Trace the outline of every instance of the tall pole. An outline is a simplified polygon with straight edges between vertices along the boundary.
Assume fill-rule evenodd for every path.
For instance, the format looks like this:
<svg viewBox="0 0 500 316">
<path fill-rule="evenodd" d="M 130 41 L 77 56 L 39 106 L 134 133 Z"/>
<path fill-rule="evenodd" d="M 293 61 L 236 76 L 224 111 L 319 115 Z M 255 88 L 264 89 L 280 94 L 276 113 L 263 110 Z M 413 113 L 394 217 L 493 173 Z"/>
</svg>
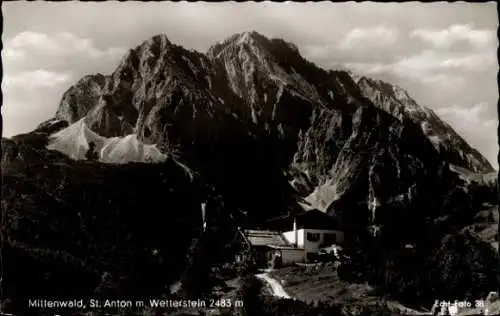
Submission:
<svg viewBox="0 0 500 316">
<path fill-rule="evenodd" d="M 205 232 L 206 228 L 206 203 L 204 202 L 202 203 L 201 204 L 201 208 L 202 224 L 202 231 Z"/>
<path fill-rule="evenodd" d="M 293 212 L 293 226 L 294 236 L 295 248 L 298 248 L 298 239 L 297 224 L 296 219 L 295 212 Z"/>
</svg>

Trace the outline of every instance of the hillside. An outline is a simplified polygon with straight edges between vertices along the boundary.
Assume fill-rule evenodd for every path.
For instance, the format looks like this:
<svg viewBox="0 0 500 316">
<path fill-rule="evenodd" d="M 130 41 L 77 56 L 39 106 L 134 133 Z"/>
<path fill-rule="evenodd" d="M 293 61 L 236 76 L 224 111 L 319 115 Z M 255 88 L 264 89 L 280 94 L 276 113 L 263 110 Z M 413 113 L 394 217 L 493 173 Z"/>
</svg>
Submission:
<svg viewBox="0 0 500 316">
<path fill-rule="evenodd" d="M 52 154 L 38 145 L 43 145 L 43 138 L 30 139 L 18 137 L 12 140 L 2 139 L 3 154 L 17 152 L 18 157 L 15 161 L 11 158 L 2 160 L 2 208 L 4 212 L 3 239 L 4 278 L 2 286 L 7 310 L 23 313 L 35 313 L 33 309 L 27 310 L 26 300 L 42 296 L 58 299 L 101 297 L 137 298 L 141 296 L 155 296 L 165 293 L 165 287 L 177 280 L 185 265 L 185 256 L 191 244 L 191 239 L 199 235 L 201 225 L 200 204 L 207 199 L 206 192 L 181 165 L 170 159 L 160 164 L 142 164 L 136 163 L 109 165 L 96 162 L 78 161 Z M 29 152 L 23 149 L 27 142 L 34 152 Z"/>
<path fill-rule="evenodd" d="M 491 165 L 430 109 L 417 104 L 406 91 L 394 85 L 340 71 L 325 70 L 304 59 L 296 46 L 281 39 L 270 39 L 256 32 L 246 32 L 234 35 L 211 47 L 206 54 L 185 49 L 171 42 L 166 35 L 154 36 L 127 52 L 113 73 L 86 75 L 64 93 L 54 118 L 41 124 L 34 132 L 2 140 L 2 162 L 4 199 L 12 250 L 30 253 L 32 249 L 57 248 L 79 258 L 101 256 L 101 250 L 117 242 L 117 249 L 109 260 L 135 260 L 127 245 L 140 252 L 151 247 L 169 247 L 175 238 L 188 242 L 199 223 L 199 206 L 204 197 L 198 193 L 199 187 L 211 187 L 224 201 L 211 216 L 219 221 L 233 214 L 240 225 L 256 226 L 275 216 L 307 208 L 317 208 L 338 218 L 361 245 L 371 245 L 375 255 L 353 254 L 368 271 L 359 277 L 384 284 L 386 274 L 392 278 L 386 291 L 397 291 L 397 282 L 412 277 L 410 292 L 430 286 L 427 279 L 400 270 L 399 250 L 407 243 L 415 244 L 426 265 L 427 273 L 440 264 L 433 251 L 457 253 L 483 243 L 476 235 L 460 238 L 459 232 L 476 222 L 479 212 L 498 203 L 497 180 Z M 485 250 L 484 263 L 480 254 L 473 254 L 487 274 L 496 273 L 491 266 L 492 254 Z M 87 214 L 98 226 L 86 235 L 76 214 Z M 95 144 L 100 162 L 84 161 L 90 142 Z M 42 222 L 47 229 L 46 237 L 34 238 L 34 222 Z M 121 270 L 120 264 L 112 263 L 112 270 L 121 275 L 129 275 L 131 270 Z M 150 237 L 143 239 L 129 234 L 146 228 Z M 88 242 L 99 250 L 86 249 L 76 255 L 72 253 Z M 157 269 L 163 269 L 175 255 L 169 252 Z M 381 255 L 394 265 L 378 265 L 377 255 Z M 444 292 L 443 280 L 435 279 L 438 290 Z M 175 234 L 168 229 L 176 227 L 183 233 Z M 18 196 L 31 197 L 20 204 Z M 450 249 L 442 249 L 441 244 L 451 244 Z M 100 266 L 95 276 L 107 270 Z M 18 225 L 17 218 L 30 224 Z M 179 256 L 186 250 L 179 245 Z M 34 212 L 43 205 L 44 212 Z"/>
</svg>

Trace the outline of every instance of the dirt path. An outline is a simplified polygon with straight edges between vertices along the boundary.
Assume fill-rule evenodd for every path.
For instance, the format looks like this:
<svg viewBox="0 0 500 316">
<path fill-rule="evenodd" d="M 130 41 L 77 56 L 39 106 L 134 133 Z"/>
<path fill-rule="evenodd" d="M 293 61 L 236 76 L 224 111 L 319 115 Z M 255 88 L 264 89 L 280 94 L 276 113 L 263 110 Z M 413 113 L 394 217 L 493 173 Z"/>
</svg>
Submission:
<svg viewBox="0 0 500 316">
<path fill-rule="evenodd" d="M 280 298 L 291 298 L 291 297 L 285 290 L 279 281 L 269 276 L 268 272 L 267 271 L 262 273 L 254 275 L 258 278 L 262 280 L 268 284 L 271 289 L 273 295 Z"/>
</svg>

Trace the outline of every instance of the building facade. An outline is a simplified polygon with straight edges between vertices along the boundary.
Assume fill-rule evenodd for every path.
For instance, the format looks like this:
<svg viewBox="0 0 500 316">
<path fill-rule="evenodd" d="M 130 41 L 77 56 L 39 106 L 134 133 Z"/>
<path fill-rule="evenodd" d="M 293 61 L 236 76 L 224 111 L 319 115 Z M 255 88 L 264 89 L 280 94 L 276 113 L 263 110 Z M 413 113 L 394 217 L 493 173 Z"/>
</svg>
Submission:
<svg viewBox="0 0 500 316">
<path fill-rule="evenodd" d="M 337 244 L 342 244 L 344 239 L 344 234 L 341 230 L 327 229 L 320 229 L 302 228 L 297 230 L 297 234 L 295 234 L 295 231 L 288 231 L 283 233 L 284 238 L 291 244 L 297 244 L 297 248 L 302 249 L 304 253 L 305 257 L 305 261 L 310 261 L 318 251 L 322 248 Z M 294 236 L 297 235 L 297 238 Z"/>
<path fill-rule="evenodd" d="M 295 263 L 306 263 L 314 260 L 319 250 L 322 248 L 334 245 L 341 245 L 344 240 L 344 234 L 332 217 L 324 213 L 317 210 L 311 210 L 294 217 L 290 216 L 279 218 L 277 224 L 275 220 L 274 226 L 279 228 L 272 230 L 246 230 L 242 232 L 243 237 L 254 252 L 254 256 L 257 262 L 261 266 L 269 266 L 270 262 L 279 262 L 280 265 L 289 265 Z"/>
</svg>

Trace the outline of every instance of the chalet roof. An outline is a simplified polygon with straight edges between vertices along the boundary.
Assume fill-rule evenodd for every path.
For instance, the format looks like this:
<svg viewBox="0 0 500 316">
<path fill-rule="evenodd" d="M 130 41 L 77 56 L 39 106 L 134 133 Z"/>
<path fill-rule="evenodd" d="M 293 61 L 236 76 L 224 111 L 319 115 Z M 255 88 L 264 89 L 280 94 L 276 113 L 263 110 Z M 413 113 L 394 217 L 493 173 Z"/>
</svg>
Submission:
<svg viewBox="0 0 500 316">
<path fill-rule="evenodd" d="M 264 230 L 245 230 L 244 233 L 246 238 L 252 246 L 267 246 L 271 245 L 280 246 L 288 246 L 288 243 L 283 237 L 280 233 L 274 231 Z"/>
<path fill-rule="evenodd" d="M 302 251 L 305 249 L 301 247 L 296 247 L 292 245 L 269 245 L 268 244 L 269 248 L 283 250 L 293 250 Z"/>
</svg>

